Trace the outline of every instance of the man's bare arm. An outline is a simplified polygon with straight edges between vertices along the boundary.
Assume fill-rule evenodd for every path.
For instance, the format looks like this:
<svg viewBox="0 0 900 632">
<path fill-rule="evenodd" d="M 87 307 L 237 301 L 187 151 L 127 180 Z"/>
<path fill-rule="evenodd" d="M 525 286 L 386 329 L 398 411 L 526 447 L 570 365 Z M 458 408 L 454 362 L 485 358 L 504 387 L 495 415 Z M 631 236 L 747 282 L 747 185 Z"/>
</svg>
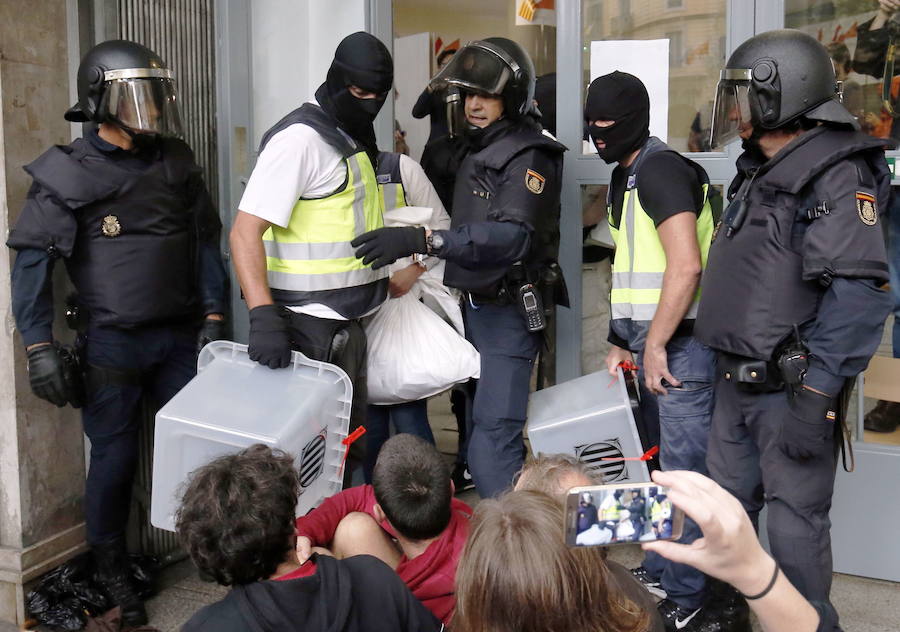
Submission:
<svg viewBox="0 0 900 632">
<path fill-rule="evenodd" d="M 262 219 L 239 210 L 234 220 L 229 239 L 233 262 L 248 309 L 273 303 L 270 289 L 268 285 L 266 259 L 262 236 L 272 224 Z"/>
<path fill-rule="evenodd" d="M 652 391 L 659 394 L 666 394 L 660 383 L 663 378 L 674 386 L 681 385 L 679 381 L 669 373 L 665 347 L 690 308 L 698 288 L 702 271 L 701 255 L 696 233 L 697 215 L 688 210 L 666 218 L 657 228 L 666 258 L 666 263 L 660 299 L 647 338 L 643 360 L 647 386 Z"/>
</svg>

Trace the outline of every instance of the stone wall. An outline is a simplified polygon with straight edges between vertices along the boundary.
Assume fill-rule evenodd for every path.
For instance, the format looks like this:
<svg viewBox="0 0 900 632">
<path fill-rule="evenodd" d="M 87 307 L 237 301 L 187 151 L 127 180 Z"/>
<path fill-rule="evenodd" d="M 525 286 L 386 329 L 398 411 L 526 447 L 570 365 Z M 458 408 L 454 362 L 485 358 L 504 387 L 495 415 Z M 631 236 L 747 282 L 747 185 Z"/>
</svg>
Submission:
<svg viewBox="0 0 900 632">
<path fill-rule="evenodd" d="M 84 478 L 84 449 L 79 415 L 70 408 L 59 409 L 33 396 L 28 385 L 22 341 L 15 329 L 10 304 L 10 267 L 15 254 L 7 250 L 0 258 L 0 425 L 0 620 L 22 622 L 23 584 L 83 548 L 83 520 L 81 506 Z M 70 126 L 61 116 L 69 106 L 67 52 L 66 3 L 58 0 L 33 0 L 26 5 L 16 2 L 0 2 L 0 234 L 5 238 L 18 217 L 31 182 L 22 168 L 52 144 L 69 142 Z M 54 288 L 58 307 L 66 295 L 62 266 L 57 267 Z M 60 319 L 62 310 L 58 308 L 55 330 L 61 339 L 67 338 Z"/>
</svg>

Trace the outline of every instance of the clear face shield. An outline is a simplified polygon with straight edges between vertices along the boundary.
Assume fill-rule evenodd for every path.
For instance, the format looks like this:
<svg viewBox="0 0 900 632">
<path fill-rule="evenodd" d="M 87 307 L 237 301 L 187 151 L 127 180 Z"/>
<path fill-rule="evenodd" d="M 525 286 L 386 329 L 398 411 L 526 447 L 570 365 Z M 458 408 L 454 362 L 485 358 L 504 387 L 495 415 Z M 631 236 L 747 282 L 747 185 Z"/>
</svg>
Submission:
<svg viewBox="0 0 900 632">
<path fill-rule="evenodd" d="M 725 69 L 721 71 L 713 108 L 712 126 L 710 132 L 710 148 L 722 147 L 740 136 L 742 132 L 747 132 L 752 128 L 749 97 L 750 83 L 752 73 L 751 69 Z"/>
<path fill-rule="evenodd" d="M 432 90 L 444 94 L 447 108 L 447 118 L 451 136 L 457 135 L 466 126 L 464 110 L 465 93 L 474 93 L 493 96 L 501 94 L 518 66 L 509 56 L 480 42 L 474 42 L 460 49 L 435 76 L 430 83 Z"/>
<path fill-rule="evenodd" d="M 105 109 L 112 120 L 135 133 L 177 137 L 183 134 L 177 103 L 174 81 L 171 70 L 154 68 L 152 69 L 131 69 L 110 71 L 106 72 L 104 78 L 109 84 L 104 95 Z"/>
</svg>

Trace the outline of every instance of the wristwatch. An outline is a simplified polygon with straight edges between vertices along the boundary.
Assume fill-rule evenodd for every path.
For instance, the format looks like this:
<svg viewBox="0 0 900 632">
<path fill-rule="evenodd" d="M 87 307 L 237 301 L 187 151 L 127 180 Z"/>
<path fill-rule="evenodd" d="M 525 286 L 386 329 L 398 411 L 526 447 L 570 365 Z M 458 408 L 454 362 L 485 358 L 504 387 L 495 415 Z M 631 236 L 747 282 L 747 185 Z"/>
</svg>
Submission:
<svg viewBox="0 0 900 632">
<path fill-rule="evenodd" d="M 426 236 L 426 247 L 428 255 L 435 255 L 444 245 L 444 240 L 441 234 L 433 231 Z"/>
</svg>

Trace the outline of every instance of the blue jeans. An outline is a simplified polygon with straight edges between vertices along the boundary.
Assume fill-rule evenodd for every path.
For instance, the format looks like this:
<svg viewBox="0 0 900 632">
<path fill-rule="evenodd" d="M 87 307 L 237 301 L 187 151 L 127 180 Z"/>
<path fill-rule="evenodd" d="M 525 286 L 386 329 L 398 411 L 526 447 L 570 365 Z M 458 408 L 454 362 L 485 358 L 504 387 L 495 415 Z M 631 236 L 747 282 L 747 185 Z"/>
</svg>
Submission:
<svg viewBox="0 0 900 632">
<path fill-rule="evenodd" d="M 892 340 L 893 356 L 896 358 L 900 357 L 900 187 L 893 187 L 893 196 L 888 219 L 888 261 L 890 269 L 890 289 L 893 301 L 893 307 L 894 321 L 892 333 Z"/>
<path fill-rule="evenodd" d="M 390 435 L 390 426 L 392 421 L 397 433 L 406 433 L 415 435 L 434 445 L 435 441 L 429 423 L 427 412 L 427 399 L 391 405 L 369 405 L 366 422 L 366 455 L 364 463 L 364 471 L 366 483 L 372 483 L 372 475 L 379 451 Z"/>
<path fill-rule="evenodd" d="M 660 436 L 660 465 L 663 470 L 687 470 L 707 474 L 706 462 L 707 446 L 714 403 L 715 353 L 690 335 L 671 339 L 666 348 L 670 373 L 682 383 L 680 387 L 668 387 L 668 394 L 664 396 L 653 396 L 646 389 L 642 390 L 641 412 L 646 420 L 658 415 Z M 705 600 L 705 575 L 689 565 L 670 562 L 656 554 L 648 553 L 643 564 L 650 574 L 658 577 L 669 598 L 684 608 L 694 609 L 702 606 Z M 685 518 L 683 534 L 679 542 L 688 544 L 702 536 L 700 529 L 692 520 Z M 637 364 L 643 367 L 643 353 L 638 353 Z M 644 377 L 642 370 L 638 377 L 643 385 Z"/>
</svg>

